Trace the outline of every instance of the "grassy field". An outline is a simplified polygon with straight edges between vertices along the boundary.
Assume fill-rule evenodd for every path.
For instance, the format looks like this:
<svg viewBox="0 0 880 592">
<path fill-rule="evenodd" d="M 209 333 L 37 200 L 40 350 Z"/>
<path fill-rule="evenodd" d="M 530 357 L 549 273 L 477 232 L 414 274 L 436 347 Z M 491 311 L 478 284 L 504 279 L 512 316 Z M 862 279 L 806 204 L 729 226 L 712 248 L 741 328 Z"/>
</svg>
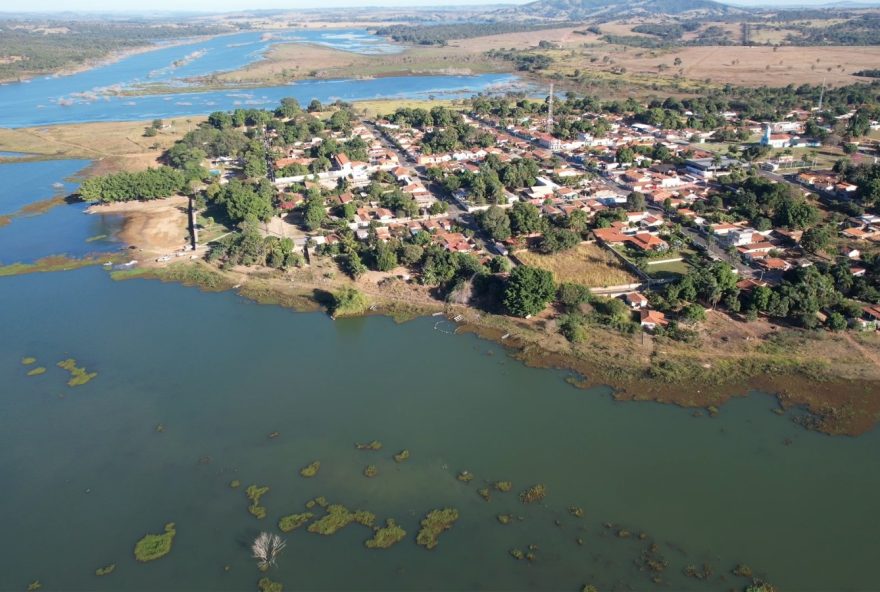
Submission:
<svg viewBox="0 0 880 592">
<path fill-rule="evenodd" d="M 673 261 L 654 264 L 650 264 L 646 267 L 646 271 L 650 277 L 657 279 L 666 278 L 676 278 L 684 275 L 690 270 L 690 266 L 684 261 Z"/>
<path fill-rule="evenodd" d="M 576 283 L 589 287 L 602 287 L 634 283 L 638 282 L 638 278 L 625 269 L 616 257 L 595 244 L 580 244 L 573 249 L 550 255 L 539 254 L 531 251 L 522 251 L 514 254 L 523 264 L 551 271 L 557 283 L 567 282 Z"/>
<path fill-rule="evenodd" d="M 144 129 L 151 122 L 108 122 L 59 125 L 46 127 L 9 129 L 0 127 L 0 151 L 22 152 L 45 158 L 73 158 L 95 160 L 99 169 L 111 170 L 141 170 L 150 166 L 155 166 L 161 153 L 205 118 L 200 116 L 165 121 L 171 127 L 161 130 L 156 137 L 143 137 Z"/>
</svg>

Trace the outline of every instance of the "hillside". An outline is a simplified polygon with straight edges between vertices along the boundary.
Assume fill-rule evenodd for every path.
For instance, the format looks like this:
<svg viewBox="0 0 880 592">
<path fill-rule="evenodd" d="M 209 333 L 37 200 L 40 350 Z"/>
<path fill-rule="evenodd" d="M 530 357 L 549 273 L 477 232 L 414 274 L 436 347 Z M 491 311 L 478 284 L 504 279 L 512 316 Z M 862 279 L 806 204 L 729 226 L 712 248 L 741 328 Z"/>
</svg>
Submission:
<svg viewBox="0 0 880 592">
<path fill-rule="evenodd" d="M 642 15 L 678 15 L 689 14 L 705 16 L 715 16 L 744 13 L 746 10 L 710 0 L 636 0 L 632 1 L 614 0 L 538 0 L 518 7 L 499 10 L 498 13 L 513 17 L 526 18 L 543 18 L 579 21 L 594 19 L 623 18 Z"/>
</svg>

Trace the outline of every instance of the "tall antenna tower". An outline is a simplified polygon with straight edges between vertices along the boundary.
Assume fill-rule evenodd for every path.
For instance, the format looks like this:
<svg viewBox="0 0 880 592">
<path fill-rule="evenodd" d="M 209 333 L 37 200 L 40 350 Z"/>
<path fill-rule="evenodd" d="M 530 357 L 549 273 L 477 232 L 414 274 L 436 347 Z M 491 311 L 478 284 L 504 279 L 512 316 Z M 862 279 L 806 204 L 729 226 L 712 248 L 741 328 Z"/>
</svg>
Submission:
<svg viewBox="0 0 880 592">
<path fill-rule="evenodd" d="M 824 96 L 826 84 L 826 78 L 823 78 L 823 81 L 820 96 L 818 107 L 818 111 L 821 112 L 823 107 Z"/>
<path fill-rule="evenodd" d="M 552 82 L 550 86 L 549 105 L 547 123 L 547 133 L 552 135 L 553 133 L 554 118 L 553 114 L 554 102 L 554 85 Z"/>
</svg>

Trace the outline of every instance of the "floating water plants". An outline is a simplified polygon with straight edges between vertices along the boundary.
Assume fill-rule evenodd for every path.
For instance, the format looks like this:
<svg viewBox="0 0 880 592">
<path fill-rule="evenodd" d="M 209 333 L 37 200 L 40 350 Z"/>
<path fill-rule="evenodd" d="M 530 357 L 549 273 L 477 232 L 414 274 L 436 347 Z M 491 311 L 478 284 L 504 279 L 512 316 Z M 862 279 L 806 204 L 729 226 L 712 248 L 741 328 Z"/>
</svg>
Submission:
<svg viewBox="0 0 880 592">
<path fill-rule="evenodd" d="M 738 564 L 731 572 L 736 576 L 740 577 L 753 578 L 753 571 L 751 567 L 747 565 L 743 564 Z"/>
<path fill-rule="evenodd" d="M 21 360 L 21 364 L 27 366 L 32 365 L 37 362 L 37 358 L 33 357 L 23 357 Z"/>
<path fill-rule="evenodd" d="M 135 557 L 138 561 L 145 562 L 156 560 L 166 555 L 171 551 L 173 540 L 176 534 L 175 523 L 166 523 L 163 534 L 148 534 L 136 543 L 134 550 Z"/>
<path fill-rule="evenodd" d="M 375 520 L 375 515 L 371 512 L 360 510 L 352 512 L 344 506 L 340 504 L 331 504 L 326 507 L 327 514 L 318 520 L 309 525 L 308 532 L 328 536 L 334 534 L 341 529 L 353 522 L 356 522 L 365 526 L 372 527 Z"/>
<path fill-rule="evenodd" d="M 116 564 L 110 564 L 96 569 L 95 574 L 97 576 L 103 576 L 108 575 L 115 570 Z"/>
<path fill-rule="evenodd" d="M 358 450 L 378 451 L 383 447 L 382 443 L 376 440 L 374 440 L 368 443 L 356 443 L 355 445 Z"/>
<path fill-rule="evenodd" d="M 311 509 L 317 506 L 324 508 L 328 507 L 328 502 L 324 496 L 320 496 L 308 501 L 305 505 L 307 509 Z"/>
<path fill-rule="evenodd" d="M 491 493 L 489 488 L 487 486 L 486 488 L 482 488 L 478 490 L 478 494 L 486 501 L 490 501 L 491 497 Z"/>
<path fill-rule="evenodd" d="M 57 366 L 68 371 L 70 375 L 70 379 L 68 381 L 68 386 L 73 387 L 83 385 L 89 382 L 97 376 L 97 372 L 88 373 L 85 368 L 79 367 L 76 364 L 76 360 L 72 358 L 68 358 L 68 359 L 58 362 Z"/>
<path fill-rule="evenodd" d="M 279 529 L 284 532 L 289 532 L 298 528 L 310 520 L 313 516 L 313 514 L 309 512 L 289 515 L 282 517 L 279 521 Z"/>
<path fill-rule="evenodd" d="M 494 483 L 494 487 L 497 491 L 502 492 L 507 492 L 511 491 L 512 487 L 512 482 L 508 481 L 498 481 Z"/>
<path fill-rule="evenodd" d="M 567 509 L 571 515 L 578 518 L 582 518 L 585 514 L 583 508 L 576 506 L 571 506 Z"/>
<path fill-rule="evenodd" d="M 240 487 L 241 483 L 240 480 L 234 479 L 236 480 L 232 480 L 229 484 L 229 487 L 234 489 Z"/>
<path fill-rule="evenodd" d="M 371 478 L 377 476 L 379 472 L 377 467 L 374 465 L 368 465 L 363 472 L 364 476 Z"/>
<path fill-rule="evenodd" d="M 429 549 L 434 549 L 438 543 L 438 537 L 445 531 L 451 528 L 458 519 L 459 515 L 458 510 L 451 508 L 439 510 L 431 510 L 420 523 L 421 528 L 417 535 L 416 543 Z"/>
<path fill-rule="evenodd" d="M 34 592 L 40 589 L 42 586 L 41 582 L 39 580 L 35 580 L 30 583 L 27 588 L 27 592 Z"/>
<path fill-rule="evenodd" d="M 27 372 L 27 376 L 38 376 L 43 374 L 48 370 L 44 367 L 36 367 Z"/>
<path fill-rule="evenodd" d="M 537 484 L 520 493 L 520 498 L 521 502 L 527 504 L 537 502 L 543 500 L 546 495 L 546 486 L 543 484 Z"/>
<path fill-rule="evenodd" d="M 468 483 L 473 480 L 474 477 L 473 474 L 466 470 L 459 472 L 457 478 L 458 480 L 465 483 Z"/>
<path fill-rule="evenodd" d="M 405 461 L 409 459 L 410 453 L 408 449 L 405 449 L 398 453 L 393 455 L 395 462 L 400 463 Z"/>
<path fill-rule="evenodd" d="M 395 520 L 388 518 L 384 527 L 375 527 L 373 538 L 369 539 L 364 543 L 367 548 L 384 549 L 388 548 L 404 539 L 406 533 L 401 527 L 396 524 Z"/>
<path fill-rule="evenodd" d="M 321 465 L 320 461 L 317 460 L 299 470 L 302 477 L 309 478 L 316 476 L 319 470 Z"/>
<path fill-rule="evenodd" d="M 283 592 L 283 585 L 279 582 L 275 582 L 266 577 L 262 577 L 258 582 L 258 588 L 260 592 Z"/>
<path fill-rule="evenodd" d="M 266 508 L 260 505 L 259 502 L 262 496 L 269 491 L 269 486 L 259 487 L 255 485 L 250 485 L 246 490 L 246 495 L 252 503 L 248 509 L 250 513 L 259 519 L 265 518 L 266 514 Z"/>
<path fill-rule="evenodd" d="M 514 516 L 511 514 L 500 514 L 496 516 L 496 517 L 499 523 L 504 524 L 508 524 L 513 521 Z"/>
</svg>

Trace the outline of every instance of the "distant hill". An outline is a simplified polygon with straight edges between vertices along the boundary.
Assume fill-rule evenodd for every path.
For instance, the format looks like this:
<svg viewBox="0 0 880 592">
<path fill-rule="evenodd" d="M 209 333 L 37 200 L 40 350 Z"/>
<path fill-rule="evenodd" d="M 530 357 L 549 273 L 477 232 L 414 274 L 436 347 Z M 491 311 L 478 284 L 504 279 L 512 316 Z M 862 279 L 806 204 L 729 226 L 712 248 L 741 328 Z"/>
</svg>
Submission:
<svg viewBox="0 0 880 592">
<path fill-rule="evenodd" d="M 677 15 L 689 14 L 714 15 L 742 14 L 747 11 L 741 8 L 732 6 L 711 0 L 538 0 L 513 8 L 503 9 L 497 12 L 522 18 L 542 18 L 583 21 L 598 18 L 623 18 L 641 15 L 652 15 L 656 14 Z"/>
</svg>

